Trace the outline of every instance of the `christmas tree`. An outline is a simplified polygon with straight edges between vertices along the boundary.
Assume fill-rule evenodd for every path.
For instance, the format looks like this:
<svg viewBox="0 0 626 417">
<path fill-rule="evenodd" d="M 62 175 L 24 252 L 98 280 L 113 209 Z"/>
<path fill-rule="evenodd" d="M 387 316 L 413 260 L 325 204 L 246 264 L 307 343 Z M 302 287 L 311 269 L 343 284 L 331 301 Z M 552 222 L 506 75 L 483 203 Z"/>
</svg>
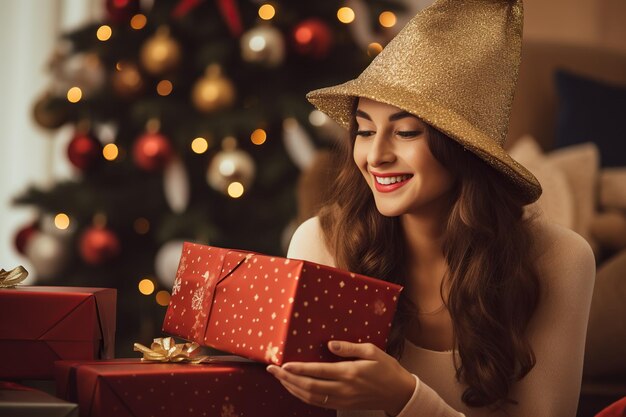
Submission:
<svg viewBox="0 0 626 417">
<path fill-rule="evenodd" d="M 345 81 L 359 74 L 392 36 L 400 5 L 381 0 L 353 1 L 348 6 L 342 1 L 277 1 L 270 3 L 230 0 L 155 0 L 149 6 L 136 0 L 106 0 L 107 18 L 62 36 L 50 62 L 51 86 L 33 106 L 35 121 L 44 128 L 55 129 L 69 123 L 75 128 L 66 153 L 77 172 L 76 177 L 45 189 L 32 187 L 16 198 L 16 204 L 37 206 L 40 215 L 16 234 L 16 246 L 33 264 L 39 284 L 118 288 L 118 356 L 132 351 L 132 341 L 147 341 L 159 335 L 183 240 L 283 256 L 296 214 L 294 190 L 300 172 L 311 162 L 316 148 L 328 146 L 341 134 L 336 125 L 306 102 L 305 95 L 309 90 Z"/>
</svg>

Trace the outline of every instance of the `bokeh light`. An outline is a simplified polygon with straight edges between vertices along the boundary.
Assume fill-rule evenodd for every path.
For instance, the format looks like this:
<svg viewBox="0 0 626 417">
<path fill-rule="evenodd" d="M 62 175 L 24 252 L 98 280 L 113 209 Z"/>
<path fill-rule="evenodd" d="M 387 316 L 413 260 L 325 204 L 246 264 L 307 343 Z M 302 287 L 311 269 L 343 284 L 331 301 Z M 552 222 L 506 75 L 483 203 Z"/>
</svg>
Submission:
<svg viewBox="0 0 626 417">
<path fill-rule="evenodd" d="M 208 142 L 205 138 L 201 137 L 197 137 L 192 141 L 191 146 L 192 151 L 197 154 L 201 154 L 205 153 L 208 149 Z"/>
<path fill-rule="evenodd" d="M 267 134 L 266 134 L 265 130 L 259 128 L 253 131 L 250 138 L 251 138 L 251 142 L 256 145 L 261 145 L 266 142 L 267 138 Z"/>
<path fill-rule="evenodd" d="M 150 223 L 147 219 L 143 217 L 139 217 L 134 221 L 133 226 L 135 232 L 141 235 L 147 234 L 150 229 Z"/>
<path fill-rule="evenodd" d="M 157 88 L 157 93 L 162 96 L 166 96 L 168 95 L 172 92 L 173 88 L 171 81 L 167 80 L 161 80 L 157 85 L 156 90 Z"/>
<path fill-rule="evenodd" d="M 54 221 L 54 223 L 57 228 L 61 230 L 65 230 L 69 227 L 70 223 L 70 219 L 68 215 L 64 213 L 59 213 L 55 216 Z"/>
<path fill-rule="evenodd" d="M 161 306 L 167 306 L 169 305 L 170 297 L 171 297 L 168 291 L 162 290 L 158 291 L 155 297 L 157 303 Z"/>
<path fill-rule="evenodd" d="M 105 145 L 102 152 L 105 159 L 109 161 L 112 161 L 118 158 L 119 152 L 118 146 L 112 143 L 108 143 L 110 144 Z"/>
<path fill-rule="evenodd" d="M 80 101 L 82 97 L 82 90 L 78 87 L 71 87 L 68 91 L 67 93 L 67 97 L 68 101 L 72 103 L 76 103 Z"/>
<path fill-rule="evenodd" d="M 380 53 L 383 49 L 382 45 L 379 43 L 375 42 L 368 44 L 367 52 L 368 56 L 373 57 L 374 57 Z"/>
<path fill-rule="evenodd" d="M 343 23 L 348 24 L 354 21 L 355 17 L 355 13 L 354 12 L 351 8 L 347 7 L 341 7 L 337 12 L 337 17 L 339 21 Z"/>
<path fill-rule="evenodd" d="M 130 24 L 131 28 L 136 29 L 134 30 L 139 30 L 145 27 L 147 20 L 146 16 L 142 14 L 137 14 L 132 17 Z"/>
<path fill-rule="evenodd" d="M 270 4 L 263 4 L 259 9 L 258 13 L 262 20 L 271 20 L 275 15 L 275 8 Z"/>
<path fill-rule="evenodd" d="M 244 188 L 242 184 L 239 182 L 232 182 L 228 187 L 227 191 L 229 196 L 232 198 L 238 198 L 242 196 L 244 192 Z"/>
<path fill-rule="evenodd" d="M 154 285 L 153 281 L 147 278 L 144 278 L 139 282 L 138 287 L 141 294 L 145 295 L 149 295 L 153 293 L 155 289 L 155 285 Z"/>
<path fill-rule="evenodd" d="M 96 35 L 97 37 L 100 41 L 106 41 L 110 39 L 112 35 L 112 30 L 110 26 L 106 25 L 103 25 L 98 28 Z"/>
<path fill-rule="evenodd" d="M 393 12 L 389 11 L 383 11 L 379 16 L 379 22 L 383 27 L 390 28 L 396 25 L 397 20 L 396 16 Z"/>
</svg>

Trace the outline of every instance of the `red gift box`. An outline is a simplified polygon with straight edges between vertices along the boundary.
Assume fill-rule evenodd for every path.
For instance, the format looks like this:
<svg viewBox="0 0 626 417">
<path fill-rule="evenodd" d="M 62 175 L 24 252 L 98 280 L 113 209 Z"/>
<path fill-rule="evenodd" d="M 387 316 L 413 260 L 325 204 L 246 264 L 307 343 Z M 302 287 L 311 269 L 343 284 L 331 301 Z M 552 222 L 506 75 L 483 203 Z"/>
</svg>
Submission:
<svg viewBox="0 0 626 417">
<path fill-rule="evenodd" d="M 9 379 L 53 379 L 54 361 L 62 359 L 75 359 L 84 360 L 113 357 L 114 349 L 116 289 L 61 287 L 20 286 L 12 289 L 0 289 L 0 359 L 0 378 Z"/>
<path fill-rule="evenodd" d="M 78 417 L 78 408 L 77 404 L 73 404 L 59 399 L 41 391 L 14 383 L 0 381 L 0 415 L 5 416 L 17 417 L 21 416 L 36 417 Z"/>
<path fill-rule="evenodd" d="M 269 256 L 190 243 L 185 242 L 162 331 L 211 347 L 262 362 L 280 364 L 291 361 L 339 361 L 327 348 L 327 342 L 334 339 L 356 342 L 370 342 L 384 350 L 402 286 L 310 262 Z"/>
<path fill-rule="evenodd" d="M 191 364 L 154 363 L 137 360 L 121 363 L 117 361 L 105 361 L 99 364 L 87 363 L 57 362 L 58 375 L 72 375 L 68 368 L 76 368 L 75 384 L 81 417 L 140 417 L 144 416 L 163 417 L 205 416 L 238 417 L 286 417 L 290 416 L 335 417 L 336 411 L 308 405 L 293 396 L 270 374 L 265 370 L 265 366 L 235 357 L 214 357 L 212 363 Z M 72 384 L 60 377 L 56 380 L 58 385 L 65 387 Z"/>
</svg>

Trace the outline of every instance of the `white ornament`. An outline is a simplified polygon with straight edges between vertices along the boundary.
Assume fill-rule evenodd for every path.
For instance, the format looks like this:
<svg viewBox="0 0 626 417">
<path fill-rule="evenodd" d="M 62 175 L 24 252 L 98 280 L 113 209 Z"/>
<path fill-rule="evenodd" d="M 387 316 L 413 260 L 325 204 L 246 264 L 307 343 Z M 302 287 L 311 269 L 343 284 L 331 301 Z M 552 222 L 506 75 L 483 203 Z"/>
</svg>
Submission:
<svg viewBox="0 0 626 417">
<path fill-rule="evenodd" d="M 25 253 L 35 269 L 34 274 L 39 282 L 54 278 L 59 275 L 65 266 L 69 257 L 69 253 L 67 245 L 63 238 L 50 234 L 38 232 L 30 238 L 25 247 Z"/>
<path fill-rule="evenodd" d="M 187 208 L 189 200 L 189 196 L 190 190 L 189 181 L 186 169 L 180 158 L 176 158 L 171 162 L 169 163 L 165 169 L 164 176 L 164 193 L 171 210 L 175 213 L 183 213 Z"/>
<path fill-rule="evenodd" d="M 253 28 L 244 33 L 241 38 L 240 43 L 242 57 L 246 62 L 260 63 L 270 67 L 275 67 L 279 65 L 283 62 L 285 53 L 285 48 L 283 36 L 279 30 L 269 24 L 264 24 Z"/>
<path fill-rule="evenodd" d="M 296 119 L 292 118 L 284 119 L 283 126 L 283 140 L 286 151 L 292 160 L 301 170 L 305 170 L 310 167 L 317 152 L 310 137 L 304 128 L 300 125 Z"/>
<path fill-rule="evenodd" d="M 181 240 L 174 240 L 166 243 L 159 249 L 155 257 L 155 271 L 160 283 L 167 288 L 174 287 L 175 283 L 175 280 L 184 242 Z M 180 287 L 180 282 L 178 284 Z"/>
</svg>

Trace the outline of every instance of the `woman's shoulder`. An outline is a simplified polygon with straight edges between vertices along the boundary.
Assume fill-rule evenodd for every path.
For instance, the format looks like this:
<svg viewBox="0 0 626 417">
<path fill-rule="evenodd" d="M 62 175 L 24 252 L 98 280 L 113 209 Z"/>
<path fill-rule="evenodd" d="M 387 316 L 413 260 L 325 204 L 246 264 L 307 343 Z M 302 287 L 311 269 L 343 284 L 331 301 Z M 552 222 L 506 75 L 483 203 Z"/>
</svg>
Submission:
<svg viewBox="0 0 626 417">
<path fill-rule="evenodd" d="M 570 291 L 574 290 L 581 295 L 592 292 L 595 275 L 595 258 L 591 247 L 583 237 L 570 229 L 543 219 L 532 222 L 531 231 L 533 250 L 533 257 L 536 261 L 537 270 L 543 290 L 554 291 L 561 294 L 565 291 Z"/>
<path fill-rule="evenodd" d="M 297 228 L 292 237 L 287 254 L 287 258 L 300 259 L 315 262 L 321 264 L 336 267 L 334 258 L 328 249 L 326 244 L 320 222 L 318 217 L 312 217 L 304 222 Z"/>
</svg>

